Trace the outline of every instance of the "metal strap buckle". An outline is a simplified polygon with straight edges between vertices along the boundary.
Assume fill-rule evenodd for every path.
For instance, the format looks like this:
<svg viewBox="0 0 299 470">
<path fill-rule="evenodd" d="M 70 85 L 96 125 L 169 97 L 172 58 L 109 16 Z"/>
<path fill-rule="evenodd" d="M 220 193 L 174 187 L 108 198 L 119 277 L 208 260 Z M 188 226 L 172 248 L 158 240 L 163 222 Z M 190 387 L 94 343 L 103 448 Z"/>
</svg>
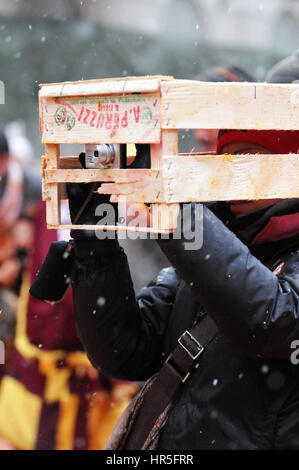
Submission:
<svg viewBox="0 0 299 470">
<path fill-rule="evenodd" d="M 186 330 L 181 336 L 178 340 L 178 342 L 187 353 L 192 360 L 193 361 L 198 358 L 201 353 L 203 352 L 204 348 L 189 331 Z M 171 353 L 166 360 L 165 364 L 169 363 L 170 366 L 176 370 L 176 374 L 178 371 L 176 367 L 175 366 L 175 362 L 171 361 L 173 356 Z M 190 340 L 194 343 L 195 349 L 194 347 L 192 351 L 188 348 L 186 340 L 184 345 L 183 343 L 184 339 L 187 335 L 189 342 Z M 187 372 L 185 376 L 180 379 L 183 383 L 187 380 L 190 375 L 190 371 L 188 372 Z M 194 353 L 194 348 L 196 351 L 195 355 Z"/>
<path fill-rule="evenodd" d="M 181 345 L 191 358 L 193 360 L 197 359 L 202 352 L 203 352 L 204 348 L 189 331 L 186 330 L 181 336 L 178 340 L 178 343 Z M 194 355 L 194 352 L 189 350 L 187 344 L 183 344 L 183 341 L 185 337 L 189 337 L 187 338 L 193 342 L 197 351 Z"/>
</svg>

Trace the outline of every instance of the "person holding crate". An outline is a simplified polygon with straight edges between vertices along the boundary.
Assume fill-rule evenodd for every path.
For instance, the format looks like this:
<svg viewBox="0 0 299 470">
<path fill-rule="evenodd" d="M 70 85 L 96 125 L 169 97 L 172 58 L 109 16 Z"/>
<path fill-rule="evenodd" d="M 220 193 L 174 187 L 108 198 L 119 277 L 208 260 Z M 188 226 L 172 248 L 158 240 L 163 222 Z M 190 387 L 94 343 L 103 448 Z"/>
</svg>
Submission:
<svg viewBox="0 0 299 470">
<path fill-rule="evenodd" d="M 201 248 L 192 251 L 184 250 L 184 238 L 159 239 L 157 242 L 171 264 L 135 297 L 127 259 L 116 238 L 98 239 L 92 232 L 72 230 L 74 261 L 71 275 L 77 327 L 91 362 L 109 375 L 120 379 L 144 381 L 166 368 L 169 379 L 169 390 L 174 376 L 179 377 L 181 383 L 155 435 L 157 450 L 256 449 L 298 449 L 299 423 L 299 378 L 295 363 L 299 339 L 299 199 L 273 200 L 233 201 L 200 206 L 202 211 L 203 241 Z M 218 153 L 240 154 L 299 153 L 299 131 L 220 131 L 218 139 Z M 89 184 L 70 184 L 68 188 L 71 217 L 75 219 L 90 190 Z M 76 223 L 96 224 L 95 209 L 106 197 L 95 193 Z M 207 344 L 201 345 L 193 335 L 193 326 L 203 324 L 209 317 L 215 326 Z M 197 204 L 186 214 L 190 225 L 194 224 Z M 192 360 L 192 367 L 187 374 L 181 372 L 188 355 Z M 181 362 L 176 362 L 171 352 L 179 350 Z M 137 158 L 141 156 L 137 145 Z"/>
</svg>

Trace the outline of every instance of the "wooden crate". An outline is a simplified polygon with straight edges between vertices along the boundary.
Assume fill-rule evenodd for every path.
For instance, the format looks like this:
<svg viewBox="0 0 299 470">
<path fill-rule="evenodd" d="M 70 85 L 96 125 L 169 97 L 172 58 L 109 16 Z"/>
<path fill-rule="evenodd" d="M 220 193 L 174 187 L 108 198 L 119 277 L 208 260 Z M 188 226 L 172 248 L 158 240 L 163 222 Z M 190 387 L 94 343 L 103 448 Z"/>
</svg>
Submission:
<svg viewBox="0 0 299 470">
<path fill-rule="evenodd" d="M 73 228 L 102 230 L 108 226 L 78 226 L 61 224 L 60 209 L 61 200 L 66 197 L 65 182 L 102 182 L 99 192 L 111 194 L 111 202 L 118 202 L 125 198 L 127 202 L 151 203 L 153 223 L 151 227 L 132 227 L 112 226 L 118 230 L 128 230 L 152 232 L 165 232 L 173 230 L 173 223 L 164 218 L 170 207 L 175 215 L 178 211 L 178 203 L 194 201 L 249 200 L 299 197 L 299 159 L 297 154 L 284 155 L 228 155 L 178 154 L 177 129 L 248 129 L 299 130 L 299 84 L 284 85 L 257 83 L 213 83 L 188 80 L 178 80 L 165 76 L 149 76 L 101 80 L 92 80 L 41 85 L 39 93 L 40 127 L 46 154 L 42 157 L 43 198 L 47 206 L 47 224 L 49 228 Z M 151 145 L 151 169 L 81 169 L 77 156 L 61 157 L 59 144 L 84 144 L 89 143 L 146 143 Z"/>
</svg>

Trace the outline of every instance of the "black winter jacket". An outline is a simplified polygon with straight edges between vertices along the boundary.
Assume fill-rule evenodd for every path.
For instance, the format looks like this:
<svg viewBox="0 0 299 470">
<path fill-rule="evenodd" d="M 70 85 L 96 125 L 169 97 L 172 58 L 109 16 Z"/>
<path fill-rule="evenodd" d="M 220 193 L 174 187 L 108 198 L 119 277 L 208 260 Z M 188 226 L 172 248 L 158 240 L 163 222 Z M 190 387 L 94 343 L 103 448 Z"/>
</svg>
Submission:
<svg viewBox="0 0 299 470">
<path fill-rule="evenodd" d="M 78 331 L 92 363 L 109 375 L 123 379 L 142 381 L 157 372 L 166 358 L 176 346 L 178 338 L 185 330 L 189 330 L 208 312 L 219 328 L 219 332 L 199 359 L 189 379 L 182 387 L 160 435 L 159 448 L 164 450 L 227 449 L 299 449 L 299 366 L 291 362 L 293 341 L 299 339 L 299 229 L 262 245 L 249 245 L 255 236 L 268 222 L 270 218 L 299 212 L 299 200 L 289 200 L 253 215 L 233 221 L 229 209 L 219 211 L 219 207 L 212 207 L 218 218 L 207 207 L 203 207 L 203 247 L 195 251 L 184 251 L 184 240 L 158 241 L 172 266 L 165 269 L 135 297 L 126 256 L 116 242 L 75 242 L 75 264 L 72 276 L 73 294 Z"/>
</svg>

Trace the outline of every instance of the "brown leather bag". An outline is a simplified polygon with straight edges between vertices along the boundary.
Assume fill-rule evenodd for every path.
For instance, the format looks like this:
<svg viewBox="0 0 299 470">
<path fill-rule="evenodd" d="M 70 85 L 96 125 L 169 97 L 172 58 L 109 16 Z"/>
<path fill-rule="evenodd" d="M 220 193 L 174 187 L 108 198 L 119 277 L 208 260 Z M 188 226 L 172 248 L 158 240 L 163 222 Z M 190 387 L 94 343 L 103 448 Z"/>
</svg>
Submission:
<svg viewBox="0 0 299 470">
<path fill-rule="evenodd" d="M 195 327 L 191 332 L 185 331 L 178 340 L 178 344 L 175 350 L 166 360 L 159 373 L 148 380 L 133 401 L 127 408 L 117 423 L 104 450 L 155 450 L 157 446 L 160 432 L 166 422 L 168 412 L 176 395 L 189 378 L 192 368 L 201 354 L 217 333 L 217 328 L 214 322 L 209 316 L 205 316 Z"/>
</svg>

